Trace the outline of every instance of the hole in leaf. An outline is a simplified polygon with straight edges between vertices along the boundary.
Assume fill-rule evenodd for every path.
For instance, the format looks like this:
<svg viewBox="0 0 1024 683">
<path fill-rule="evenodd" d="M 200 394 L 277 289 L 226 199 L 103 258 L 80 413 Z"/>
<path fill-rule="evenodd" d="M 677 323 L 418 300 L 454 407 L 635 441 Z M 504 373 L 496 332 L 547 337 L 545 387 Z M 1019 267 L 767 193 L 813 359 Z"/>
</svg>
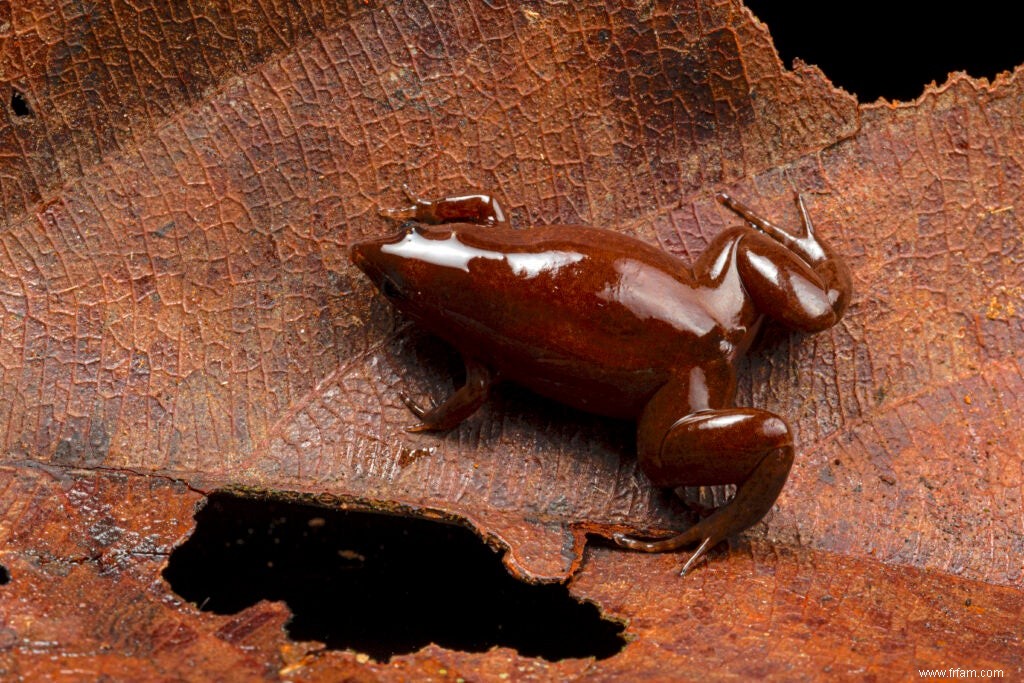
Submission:
<svg viewBox="0 0 1024 683">
<path fill-rule="evenodd" d="M 1020 38 L 1020 24 L 1011 5 L 993 0 L 978 0 L 967 5 L 915 1 L 894 3 L 890 0 L 869 0 L 835 7 L 809 0 L 745 0 L 746 6 L 768 26 L 781 58 L 789 66 L 795 57 L 820 67 L 833 83 L 856 95 L 861 102 L 871 102 L 881 97 L 893 100 L 911 101 L 921 96 L 925 85 L 933 81 L 942 85 L 952 71 L 965 71 L 975 77 L 991 78 L 1024 62 L 1024 42 Z"/>
<path fill-rule="evenodd" d="M 20 117 L 25 117 L 32 116 L 33 112 L 27 100 L 21 92 L 12 88 L 10 103 L 10 107 L 15 116 Z"/>
<path fill-rule="evenodd" d="M 10 574 L 6 567 L 0 564 L 0 585 L 6 584 L 10 582 L 11 578 Z"/>
<path fill-rule="evenodd" d="M 196 516 L 196 528 L 190 539 L 173 552 L 163 575 L 175 592 L 204 610 L 228 615 L 263 600 L 285 600 L 293 614 L 286 631 L 293 640 L 318 640 L 335 649 L 355 649 L 383 662 L 394 655 L 414 652 L 432 642 L 453 650 L 481 652 L 496 646 L 510 647 L 525 655 L 555 661 L 567 658 L 608 658 L 623 649 L 622 625 L 602 618 L 595 606 L 575 601 L 563 585 L 529 585 L 510 576 L 496 554 L 468 529 L 436 522 L 362 512 L 338 511 L 299 504 L 245 498 L 214 493 Z"/>
</svg>

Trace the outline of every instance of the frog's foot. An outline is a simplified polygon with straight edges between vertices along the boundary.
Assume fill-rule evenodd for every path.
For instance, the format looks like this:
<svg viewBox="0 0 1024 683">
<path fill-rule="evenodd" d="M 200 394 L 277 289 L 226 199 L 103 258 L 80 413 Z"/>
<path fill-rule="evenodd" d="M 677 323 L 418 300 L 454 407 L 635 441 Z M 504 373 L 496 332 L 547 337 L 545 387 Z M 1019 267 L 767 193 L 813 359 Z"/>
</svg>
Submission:
<svg viewBox="0 0 1024 683">
<path fill-rule="evenodd" d="M 509 226 L 502 208 L 495 198 L 486 194 L 478 194 L 444 198 L 433 200 L 425 200 L 414 195 L 407 185 L 403 184 L 403 190 L 411 205 L 399 208 L 379 210 L 380 215 L 393 220 L 413 220 L 423 224 L 468 223 L 491 226 Z"/>
<path fill-rule="evenodd" d="M 466 384 L 439 405 L 425 408 L 403 393 L 399 397 L 415 416 L 420 419 L 420 423 L 406 428 L 408 432 L 439 431 L 452 429 L 471 415 L 485 402 L 494 379 L 489 369 L 474 359 L 465 358 L 466 374 Z"/>
<path fill-rule="evenodd" d="M 399 392 L 399 397 L 407 408 L 418 418 L 422 419 L 427 414 L 434 409 L 433 403 L 429 408 L 424 408 L 408 395 L 403 392 Z"/>
<path fill-rule="evenodd" d="M 700 542 L 698 547 L 684 565 L 680 575 L 686 575 L 699 559 L 709 550 L 728 537 L 741 532 L 759 521 L 770 510 L 786 481 L 793 458 L 793 446 L 785 445 L 769 450 L 744 482 L 738 486 L 736 494 L 732 500 L 682 533 L 669 538 L 648 540 L 617 534 L 613 538 L 622 547 L 645 552 L 668 552 Z"/>
<path fill-rule="evenodd" d="M 670 538 L 650 540 L 633 537 L 622 534 L 614 534 L 613 539 L 619 546 L 633 550 L 655 553 L 672 551 L 700 540 L 700 544 L 687 560 L 679 574 L 684 577 L 700 559 L 723 539 L 707 536 L 701 541 L 700 523 L 686 531 Z"/>
<path fill-rule="evenodd" d="M 411 205 L 399 208 L 383 208 L 378 211 L 379 215 L 386 218 L 399 221 L 412 220 L 421 220 L 420 215 L 429 211 L 431 202 L 421 199 L 414 194 L 406 183 L 402 183 L 402 190 L 407 200 L 411 202 Z"/>
<path fill-rule="evenodd" d="M 751 225 L 767 235 L 791 248 L 796 244 L 809 237 L 813 238 L 814 230 L 801 196 L 797 193 L 793 194 L 802 222 L 802 234 L 795 235 L 754 212 L 754 211 L 725 192 L 721 192 L 716 197 L 719 202 L 738 215 Z"/>
</svg>

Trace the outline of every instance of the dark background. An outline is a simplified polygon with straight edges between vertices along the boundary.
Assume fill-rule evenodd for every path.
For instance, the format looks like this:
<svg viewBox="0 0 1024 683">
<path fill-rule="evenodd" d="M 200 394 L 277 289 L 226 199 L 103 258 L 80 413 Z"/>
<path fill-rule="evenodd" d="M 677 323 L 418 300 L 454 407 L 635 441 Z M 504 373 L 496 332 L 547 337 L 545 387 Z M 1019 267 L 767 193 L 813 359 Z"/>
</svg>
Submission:
<svg viewBox="0 0 1024 683">
<path fill-rule="evenodd" d="M 933 81 L 942 84 L 951 71 L 965 71 L 973 76 L 991 78 L 1024 62 L 1024 23 L 1021 19 L 1023 3 L 1015 1 L 978 0 L 950 3 L 891 0 L 884 2 L 873 0 L 851 3 L 810 2 L 806 0 L 744 0 L 746 4 L 761 21 L 767 24 L 784 63 L 790 67 L 795 56 L 819 67 L 834 84 L 856 95 L 862 103 L 875 102 L 880 96 L 891 100 L 912 101 L 921 95 L 925 85 Z"/>
</svg>

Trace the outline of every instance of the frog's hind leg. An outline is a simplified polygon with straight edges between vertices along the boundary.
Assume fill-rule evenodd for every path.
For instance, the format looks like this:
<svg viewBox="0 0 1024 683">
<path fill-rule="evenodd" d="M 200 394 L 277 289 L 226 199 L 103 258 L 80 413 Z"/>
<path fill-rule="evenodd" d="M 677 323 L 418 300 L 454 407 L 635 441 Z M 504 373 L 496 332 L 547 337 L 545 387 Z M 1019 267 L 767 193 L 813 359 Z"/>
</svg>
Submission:
<svg viewBox="0 0 1024 683">
<path fill-rule="evenodd" d="M 771 508 L 785 484 L 793 459 L 794 449 L 789 427 L 780 417 L 766 411 L 750 408 L 733 408 L 700 410 L 672 422 L 669 413 L 672 401 L 660 400 L 657 394 L 640 419 L 638 446 L 640 467 L 656 486 L 668 487 L 737 484 L 737 492 L 732 500 L 681 534 L 671 538 L 659 540 L 636 539 L 620 534 L 614 540 L 623 547 L 650 552 L 669 551 L 697 543 L 701 544 L 686 563 L 681 573 L 686 574 L 705 552 L 727 537 L 740 532 L 758 522 Z"/>
<path fill-rule="evenodd" d="M 466 370 L 466 381 L 464 385 L 441 404 L 431 408 L 424 408 L 403 393 L 401 398 L 405 404 L 421 422 L 406 429 L 410 432 L 437 431 L 452 429 L 475 412 L 487 399 L 490 387 L 494 382 L 494 376 L 490 369 L 473 358 L 464 358 Z"/>
<path fill-rule="evenodd" d="M 402 185 L 406 198 L 412 203 L 408 206 L 394 209 L 381 209 L 380 214 L 388 218 L 399 220 L 413 220 L 421 223 L 432 224 L 453 223 L 458 222 L 484 225 L 507 226 L 508 222 L 500 205 L 492 195 L 478 194 L 443 198 L 435 200 L 425 200 L 415 195 L 406 184 Z"/>
</svg>

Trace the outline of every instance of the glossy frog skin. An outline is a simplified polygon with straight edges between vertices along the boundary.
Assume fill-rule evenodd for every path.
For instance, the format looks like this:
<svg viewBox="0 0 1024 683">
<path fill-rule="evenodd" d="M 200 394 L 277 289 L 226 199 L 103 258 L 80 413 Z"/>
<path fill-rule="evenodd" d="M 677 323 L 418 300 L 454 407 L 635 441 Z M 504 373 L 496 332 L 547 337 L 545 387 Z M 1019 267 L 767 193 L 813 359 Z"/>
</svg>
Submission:
<svg viewBox="0 0 1024 683">
<path fill-rule="evenodd" d="M 778 227 L 723 193 L 718 199 L 746 222 L 716 236 L 691 268 L 656 247 L 612 231 L 580 226 L 555 226 L 513 230 L 493 197 L 476 195 L 427 201 L 411 197 L 412 206 L 383 213 L 406 222 L 398 234 L 353 245 L 350 257 L 397 308 L 458 349 L 465 359 L 467 383 L 439 406 L 426 409 L 404 395 L 403 400 L 420 421 L 411 431 L 451 429 L 480 408 L 493 384 L 506 379 L 573 407 L 608 416 L 638 420 L 638 464 L 655 485 L 665 487 L 737 484 L 737 495 L 714 513 L 673 538 L 647 541 L 616 534 L 615 541 L 624 547 L 654 552 L 699 545 L 682 570 L 684 575 L 710 547 L 758 522 L 773 505 L 787 478 L 795 454 L 790 429 L 783 418 L 757 408 L 735 407 L 735 363 L 747 350 L 765 317 L 804 333 L 825 330 L 840 320 L 851 295 L 850 275 L 844 263 L 816 235 L 801 198 L 795 198 L 803 227 L 794 233 Z"/>
</svg>

